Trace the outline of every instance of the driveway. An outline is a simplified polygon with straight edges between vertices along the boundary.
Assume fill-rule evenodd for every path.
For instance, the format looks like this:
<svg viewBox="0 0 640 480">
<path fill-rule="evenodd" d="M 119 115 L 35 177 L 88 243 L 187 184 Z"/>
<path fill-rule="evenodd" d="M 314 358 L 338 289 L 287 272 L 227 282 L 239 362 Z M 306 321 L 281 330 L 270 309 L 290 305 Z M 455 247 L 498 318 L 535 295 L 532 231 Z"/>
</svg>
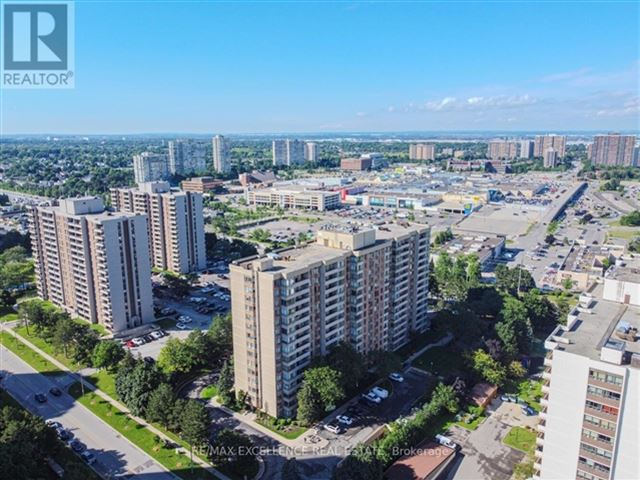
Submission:
<svg viewBox="0 0 640 480">
<path fill-rule="evenodd" d="M 511 478 L 514 466 L 523 460 L 525 453 L 515 450 L 503 444 L 502 440 L 513 426 L 519 425 L 524 426 L 537 421 L 537 417 L 523 417 L 517 405 L 501 402 L 497 399 L 488 410 L 495 410 L 475 431 L 471 432 L 459 426 L 454 426 L 447 432 L 448 436 L 461 445 L 461 455 L 459 455 L 446 478 L 458 480 L 507 480 Z"/>
</svg>

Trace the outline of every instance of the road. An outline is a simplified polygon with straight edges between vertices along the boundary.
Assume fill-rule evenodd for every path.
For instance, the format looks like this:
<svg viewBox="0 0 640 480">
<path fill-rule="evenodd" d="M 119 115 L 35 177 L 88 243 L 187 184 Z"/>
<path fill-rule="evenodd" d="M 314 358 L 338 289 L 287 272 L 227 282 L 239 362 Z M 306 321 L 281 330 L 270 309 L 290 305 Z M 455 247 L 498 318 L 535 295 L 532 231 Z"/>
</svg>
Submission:
<svg viewBox="0 0 640 480">
<path fill-rule="evenodd" d="M 9 350 L 0 346 L 0 367 L 6 373 L 2 383 L 3 387 L 27 409 L 41 417 L 58 421 L 69 430 L 98 458 L 93 467 L 105 478 L 129 478 L 138 477 L 155 480 L 171 480 L 176 478 L 143 452 L 123 438 L 119 433 L 103 422 L 96 416 L 66 393 L 66 389 L 73 380 L 67 375 L 49 377 L 41 375 Z M 64 392 L 59 398 L 48 394 L 49 389 L 56 384 Z M 35 401 L 34 395 L 39 392 L 47 393 L 47 402 L 41 405 Z"/>
</svg>

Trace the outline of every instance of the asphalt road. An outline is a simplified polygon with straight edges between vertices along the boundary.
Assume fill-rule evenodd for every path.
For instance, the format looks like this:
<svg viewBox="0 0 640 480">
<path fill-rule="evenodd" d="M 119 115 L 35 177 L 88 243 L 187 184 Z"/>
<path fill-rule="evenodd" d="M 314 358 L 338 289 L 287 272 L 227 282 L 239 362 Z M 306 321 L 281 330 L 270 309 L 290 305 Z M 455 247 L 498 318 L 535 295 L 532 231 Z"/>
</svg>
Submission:
<svg viewBox="0 0 640 480">
<path fill-rule="evenodd" d="M 14 354 L 3 347 L 0 347 L 0 367 L 4 373 L 2 384 L 5 389 L 24 406 L 33 413 L 47 419 L 53 419 L 59 422 L 87 447 L 97 458 L 94 468 L 105 478 L 141 478 L 155 480 L 171 480 L 176 478 L 165 470 L 150 457 L 126 440 L 116 431 L 103 422 L 87 409 L 64 392 L 60 397 L 55 397 L 48 393 L 49 389 L 55 385 L 65 392 L 67 386 L 74 381 L 67 374 L 49 378 L 38 373 Z M 41 405 L 35 401 L 34 395 L 39 392 L 47 393 L 47 402 Z"/>
</svg>

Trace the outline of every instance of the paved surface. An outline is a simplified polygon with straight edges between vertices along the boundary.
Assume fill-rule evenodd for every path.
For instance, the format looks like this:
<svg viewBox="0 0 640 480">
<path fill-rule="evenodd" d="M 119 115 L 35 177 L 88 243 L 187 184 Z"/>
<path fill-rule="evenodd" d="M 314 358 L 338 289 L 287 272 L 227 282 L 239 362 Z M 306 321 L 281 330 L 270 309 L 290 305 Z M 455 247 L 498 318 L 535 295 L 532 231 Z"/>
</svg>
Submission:
<svg viewBox="0 0 640 480">
<path fill-rule="evenodd" d="M 25 407 L 33 413 L 47 419 L 53 419 L 59 422 L 87 446 L 88 450 L 96 455 L 97 460 L 93 467 L 102 475 L 117 478 L 128 478 L 135 475 L 143 474 L 145 479 L 162 480 L 170 480 L 176 478 L 153 460 L 153 459 L 121 437 L 119 433 L 106 424 L 66 393 L 58 398 L 48 394 L 48 390 L 55 384 L 64 391 L 73 381 L 67 374 L 54 377 L 47 377 L 38 373 L 14 354 L 3 347 L 0 347 L 0 366 L 7 376 L 2 382 L 4 388 Z M 33 396 L 39 392 L 47 393 L 48 400 L 43 404 L 36 403 Z"/>
<path fill-rule="evenodd" d="M 501 403 L 498 399 L 491 407 L 496 409 L 475 431 L 471 432 L 459 426 L 453 426 L 447 434 L 451 438 L 462 446 L 461 453 L 447 476 L 447 480 L 507 480 L 511 478 L 514 466 L 523 460 L 525 453 L 515 450 L 503 444 L 502 440 L 514 425 L 525 425 L 524 418 L 528 422 L 535 422 L 538 417 L 524 417 L 517 412 L 519 407 L 513 404 Z"/>
</svg>

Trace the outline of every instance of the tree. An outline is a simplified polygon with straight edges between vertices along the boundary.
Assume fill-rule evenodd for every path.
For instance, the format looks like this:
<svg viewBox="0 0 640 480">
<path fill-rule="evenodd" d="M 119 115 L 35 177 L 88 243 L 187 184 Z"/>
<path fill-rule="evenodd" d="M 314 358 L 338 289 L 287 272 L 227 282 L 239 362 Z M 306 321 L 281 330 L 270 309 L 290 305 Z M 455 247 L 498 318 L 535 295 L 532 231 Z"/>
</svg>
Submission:
<svg viewBox="0 0 640 480">
<path fill-rule="evenodd" d="M 161 424 L 165 430 L 168 429 L 174 414 L 175 400 L 175 396 L 173 390 L 169 384 L 162 383 L 150 394 L 146 410 L 146 419 L 152 422 L 157 422 Z"/>
<path fill-rule="evenodd" d="M 157 363 L 162 370 L 167 373 L 183 373 L 190 372 L 196 364 L 198 360 L 193 351 L 187 343 L 177 338 L 170 338 L 162 348 L 159 355 Z"/>
<path fill-rule="evenodd" d="M 519 266 L 511 268 L 501 264 L 495 268 L 496 286 L 499 289 L 512 295 L 516 295 L 520 292 L 526 292 L 535 287 L 535 282 L 529 271 Z"/>
<path fill-rule="evenodd" d="M 207 333 L 212 351 L 213 358 L 217 358 L 230 355 L 233 346 L 232 329 L 232 323 L 231 314 L 214 317 Z"/>
<path fill-rule="evenodd" d="M 243 477 L 248 478 L 248 474 L 253 472 L 257 460 L 253 451 L 253 444 L 250 438 L 241 432 L 229 429 L 223 429 L 218 434 L 213 443 L 210 458 L 215 465 L 224 467 L 226 471 L 230 471 L 234 477 L 241 478 Z"/>
<path fill-rule="evenodd" d="M 474 372 L 484 380 L 494 385 L 502 386 L 506 379 L 506 370 L 502 365 L 482 349 L 478 349 L 473 352 L 471 361 Z"/>
<path fill-rule="evenodd" d="M 190 450 L 190 460 L 193 464 L 193 447 L 204 444 L 208 439 L 210 420 L 206 407 L 195 400 L 187 400 L 181 413 L 180 419 L 181 431 L 181 438 L 189 444 Z"/>
<path fill-rule="evenodd" d="M 527 373 L 525 368 L 521 362 L 515 360 L 510 362 L 507 368 L 508 374 L 511 378 L 519 379 L 524 378 Z"/>
<path fill-rule="evenodd" d="M 309 383 L 303 382 L 297 394 L 297 400 L 298 404 L 297 411 L 297 418 L 302 424 L 307 425 L 311 424 L 321 417 L 323 410 L 323 405 L 313 386 Z"/>
<path fill-rule="evenodd" d="M 367 363 L 375 369 L 375 375 L 378 377 L 386 377 L 391 373 L 400 371 L 402 367 L 402 358 L 397 353 L 379 349 L 380 350 L 375 350 L 369 353 L 367 357 Z M 423 334 L 418 332 L 412 332 L 412 336 L 416 337 Z"/>
<path fill-rule="evenodd" d="M 369 446 L 362 444 L 358 444 L 353 450 L 337 468 L 334 475 L 334 480 L 381 480 L 383 477 L 383 465 L 376 455 L 375 449 Z"/>
<path fill-rule="evenodd" d="M 344 398 L 344 389 L 342 388 L 341 373 L 330 367 L 325 367 L 313 368 L 309 369 L 304 372 L 303 381 L 313 386 L 319 397 L 325 409 L 335 405 Z"/>
<path fill-rule="evenodd" d="M 332 348 L 327 358 L 327 363 L 336 371 L 341 372 L 341 385 L 343 390 L 347 391 L 358 387 L 360 381 L 366 373 L 366 367 L 363 356 L 348 342 L 344 341 Z"/>
<path fill-rule="evenodd" d="M 561 283 L 564 289 L 568 291 L 572 290 L 574 285 L 574 282 L 572 278 L 571 277 L 567 277 L 563 279 Z"/>
<path fill-rule="evenodd" d="M 557 322 L 557 310 L 553 304 L 543 295 L 536 288 L 523 295 L 522 300 L 533 328 L 537 332 L 545 332 L 553 327 Z"/>
<path fill-rule="evenodd" d="M 529 352 L 533 337 L 532 327 L 528 317 L 527 310 L 522 302 L 513 297 L 508 297 L 500 314 L 501 321 L 495 325 L 495 331 L 502 342 L 507 355 L 514 359 L 519 354 L 525 354 Z"/>
<path fill-rule="evenodd" d="M 640 210 L 635 210 L 628 214 L 621 217 L 620 220 L 620 225 L 625 226 L 640 226 Z"/>
<path fill-rule="evenodd" d="M 163 275 L 164 282 L 166 287 L 170 290 L 175 297 L 179 298 L 183 297 L 189 293 L 191 287 L 190 282 L 186 279 L 170 272 L 165 272 Z"/>
<path fill-rule="evenodd" d="M 302 480 L 302 477 L 298 471 L 298 461 L 294 458 L 287 458 L 284 463 L 281 471 L 280 478 L 282 480 Z"/>
<path fill-rule="evenodd" d="M 228 405 L 234 400 L 233 390 L 234 384 L 234 373 L 232 360 L 225 360 L 221 369 L 219 377 L 216 385 L 218 392 L 218 394 L 223 404 Z"/>
<path fill-rule="evenodd" d="M 444 410 L 446 410 L 451 413 L 455 413 L 459 407 L 457 396 L 452 385 L 446 385 L 439 383 L 434 390 L 428 407 L 438 413 Z"/>
<path fill-rule="evenodd" d="M 132 368 L 125 368 L 124 365 L 119 369 L 116 378 L 116 392 L 119 398 L 131 411 L 135 415 L 144 416 L 150 395 L 165 379 L 163 374 L 158 369 L 155 364 L 149 364 L 146 362 L 138 360 Z"/>
<path fill-rule="evenodd" d="M 55 327 L 53 334 L 52 341 L 54 348 L 62 351 L 65 357 L 69 358 L 69 350 L 72 345 L 76 335 L 77 325 L 71 318 L 67 317 L 59 320 Z"/>
<path fill-rule="evenodd" d="M 125 356 L 125 352 L 121 345 L 114 341 L 107 340 L 97 343 L 95 346 L 92 353 L 92 363 L 93 367 L 100 369 L 104 368 L 108 370 L 113 370 L 117 365 Z"/>
</svg>

